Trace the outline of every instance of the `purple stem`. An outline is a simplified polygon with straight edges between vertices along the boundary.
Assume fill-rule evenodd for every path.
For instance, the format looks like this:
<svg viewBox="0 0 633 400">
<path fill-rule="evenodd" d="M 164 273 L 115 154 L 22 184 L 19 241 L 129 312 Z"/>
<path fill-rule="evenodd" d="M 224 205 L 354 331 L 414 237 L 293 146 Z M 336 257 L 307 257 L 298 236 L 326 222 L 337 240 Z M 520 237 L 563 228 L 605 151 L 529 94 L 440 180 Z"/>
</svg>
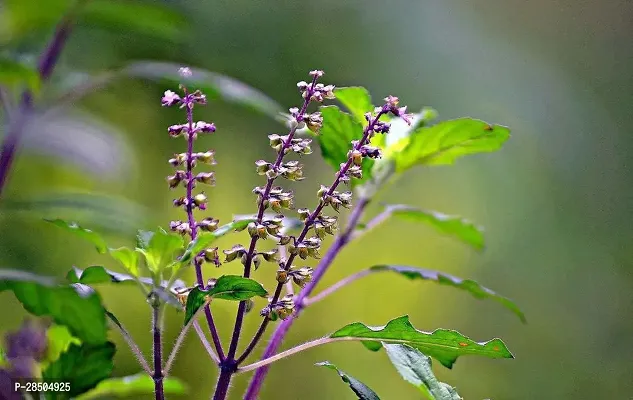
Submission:
<svg viewBox="0 0 633 400">
<path fill-rule="evenodd" d="M 22 95 L 22 98 L 16 114 L 16 120 L 9 124 L 9 129 L 7 135 L 2 144 L 0 155 L 0 197 L 4 188 L 18 147 L 22 136 L 27 116 L 32 111 L 33 105 L 32 96 L 30 90 L 25 90 Z M 75 6 L 62 20 L 58 25 L 51 40 L 40 57 L 38 64 L 38 71 L 42 82 L 48 81 L 71 32 L 74 18 L 80 9 L 89 0 L 79 0 Z"/>
<path fill-rule="evenodd" d="M 152 306 L 153 311 L 152 318 L 153 340 L 153 359 L 154 369 L 153 376 L 155 391 L 155 400 L 164 400 L 163 376 L 162 365 L 162 346 L 159 316 L 160 309 L 157 304 Z"/>
<path fill-rule="evenodd" d="M 321 260 L 314 273 L 313 278 L 299 293 L 295 299 L 295 306 L 296 310 L 294 314 L 281 322 L 273 334 L 261 358 L 264 359 L 273 356 L 278 349 L 285 336 L 296 319 L 307 305 L 305 301 L 307 297 L 311 294 L 342 249 L 345 247 L 359 222 L 370 200 L 366 198 L 361 198 L 351 213 L 347 227 L 344 233 L 336 239 Z M 244 400 L 256 400 L 268 371 L 270 366 L 267 365 L 256 370 L 245 395 Z"/>
<path fill-rule="evenodd" d="M 195 138 L 193 124 L 193 100 L 192 95 L 187 93 L 185 89 L 185 102 L 187 109 L 188 135 L 187 140 L 186 177 L 187 181 L 186 194 L 187 202 L 186 207 L 188 219 L 188 223 L 191 231 L 191 239 L 196 240 L 198 227 L 193 214 L 193 189 L 194 185 L 193 172 L 193 146 Z M 224 360 L 224 354 L 222 346 L 209 304 L 206 304 L 204 309 L 205 315 L 212 338 L 212 339 L 220 360 Z M 200 287 L 204 288 L 206 287 L 203 276 L 201 263 L 194 256 L 194 264 L 197 282 Z"/>
<path fill-rule="evenodd" d="M 213 399 L 216 400 L 222 400 L 226 398 L 231 379 L 239 363 L 245 358 L 243 354 L 236 362 L 235 357 L 241 333 L 247 303 L 243 300 L 239 304 L 232 336 L 227 356 L 223 363 L 221 372 Z M 297 129 L 297 124 L 290 129 L 287 139 L 280 150 L 272 168 L 276 169 L 281 165 L 287 149 L 290 148 L 292 141 Z M 258 224 L 262 222 L 266 206 L 265 202 L 268 198 L 274 182 L 276 178 L 268 179 L 258 208 L 257 219 Z M 311 99 L 318 76 L 315 75 L 310 85 L 302 107 L 296 117 L 296 123 L 302 122 L 307 109 L 311 101 Z M 244 277 L 250 277 L 252 261 L 255 253 L 258 236 L 253 236 L 248 251 L 244 265 Z M 261 334 L 265 328 L 260 327 Z M 247 349 L 248 352 L 252 351 Z"/>
</svg>

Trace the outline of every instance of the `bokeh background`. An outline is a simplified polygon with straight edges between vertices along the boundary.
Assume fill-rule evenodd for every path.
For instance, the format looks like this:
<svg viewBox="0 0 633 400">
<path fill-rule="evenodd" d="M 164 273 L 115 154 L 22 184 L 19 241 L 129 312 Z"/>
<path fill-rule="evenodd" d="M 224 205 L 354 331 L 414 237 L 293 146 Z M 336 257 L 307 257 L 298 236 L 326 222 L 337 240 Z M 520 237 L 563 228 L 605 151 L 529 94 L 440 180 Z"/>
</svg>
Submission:
<svg viewBox="0 0 633 400">
<path fill-rule="evenodd" d="M 347 0 L 296 1 L 206 0 L 134 1 L 80 20 L 64 52 L 52 84 L 42 89 L 43 104 L 50 104 L 60 85 L 80 73 L 95 74 L 139 60 L 171 61 L 228 75 L 259 89 L 286 108 L 299 104 L 294 84 L 315 67 L 326 70 L 326 83 L 367 86 L 376 99 L 395 93 L 413 110 L 432 105 L 444 120 L 466 115 L 510 126 L 514 136 L 500 152 L 466 157 L 453 166 L 412 169 L 379 200 L 388 203 L 405 203 L 465 216 L 486 227 L 487 250 L 480 254 L 423 226 L 395 220 L 348 247 L 323 282 L 323 286 L 378 262 L 418 265 L 473 279 L 515 300 L 527 314 L 527 326 L 496 303 L 475 300 L 464 292 L 387 275 L 369 277 L 341 291 L 306 312 L 295 325 L 285 347 L 325 334 L 355 320 L 377 326 L 406 313 L 418 329 L 454 328 L 478 341 L 501 336 L 516 356 L 516 360 L 491 360 L 475 357 L 462 357 L 451 372 L 438 365 L 435 372 L 467 399 L 633 399 L 633 317 L 632 239 L 633 201 L 631 141 L 633 3 L 622 0 L 501 1 Z M 160 95 L 168 85 L 135 79 L 121 79 L 32 125 L 0 203 L 0 265 L 62 277 L 71 266 L 102 265 L 117 270 L 116 264 L 94 253 L 91 246 L 41 221 L 41 217 L 66 217 L 107 232 L 110 243 L 132 244 L 134 229 L 164 226 L 179 213 L 169 205 L 174 196 L 163 180 L 171 172 L 166 160 L 185 145 L 168 137 L 166 127 L 182 120 L 181 112 L 160 108 Z M 223 220 L 255 210 L 252 188 L 262 182 L 254 173 L 253 161 L 273 157 L 265 135 L 283 132 L 283 126 L 269 117 L 226 101 L 212 101 L 197 117 L 215 122 L 219 131 L 199 144 L 217 150 L 217 187 L 208 191 L 211 214 Z M 312 365 L 327 359 L 369 385 L 385 399 L 417 399 L 416 389 L 402 381 L 383 352 L 371 353 L 354 344 L 332 344 L 274 363 L 261 399 L 352 399 L 353 395 L 333 372 Z M 69 1 L 6 0 L 0 4 L 0 50 L 32 59 L 41 49 Z M 190 398 L 208 398 L 218 374 L 194 335 L 190 335 L 178 358 L 174 374 L 190 384 Z M 105 302 L 149 352 L 149 309 L 133 287 L 104 287 Z M 295 187 L 299 206 L 313 207 L 317 184 L 330 182 L 331 172 L 316 153 L 306 159 L 308 179 Z M 0 331 L 17 328 L 25 312 L 10 294 L 3 292 Z M 116 357 L 116 375 L 133 374 L 139 369 L 120 337 L 112 334 L 120 348 Z M 227 339 L 235 311 L 234 304 L 214 305 L 223 337 Z M 175 339 L 182 315 L 169 312 L 165 343 Z M 231 398 L 238 399 L 250 376 L 237 377 Z M 268 283 L 275 274 L 269 264 L 255 274 Z M 239 273 L 238 265 L 230 264 L 206 274 Z M 255 329 L 260 319 L 253 313 L 246 322 L 247 333 Z M 225 249 L 245 236 L 230 236 L 220 242 Z"/>
</svg>

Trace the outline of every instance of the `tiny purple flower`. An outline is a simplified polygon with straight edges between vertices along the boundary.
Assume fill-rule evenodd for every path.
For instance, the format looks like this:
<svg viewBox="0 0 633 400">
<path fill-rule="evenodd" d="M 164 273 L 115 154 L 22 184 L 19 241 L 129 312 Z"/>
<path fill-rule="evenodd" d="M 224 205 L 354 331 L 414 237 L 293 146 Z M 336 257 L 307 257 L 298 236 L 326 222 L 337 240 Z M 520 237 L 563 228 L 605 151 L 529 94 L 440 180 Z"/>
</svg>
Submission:
<svg viewBox="0 0 633 400">
<path fill-rule="evenodd" d="M 174 92 L 170 90 L 166 90 L 168 91 L 165 91 L 161 101 L 162 105 L 165 106 L 169 107 L 180 102 L 182 100 L 180 96 Z"/>
</svg>

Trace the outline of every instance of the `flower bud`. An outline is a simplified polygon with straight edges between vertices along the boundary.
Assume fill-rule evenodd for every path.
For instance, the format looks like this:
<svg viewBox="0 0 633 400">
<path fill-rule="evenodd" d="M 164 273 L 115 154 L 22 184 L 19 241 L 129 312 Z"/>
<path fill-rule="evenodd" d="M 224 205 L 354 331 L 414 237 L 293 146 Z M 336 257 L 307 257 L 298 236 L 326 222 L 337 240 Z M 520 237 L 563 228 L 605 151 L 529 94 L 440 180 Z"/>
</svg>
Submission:
<svg viewBox="0 0 633 400">
<path fill-rule="evenodd" d="M 215 185 L 215 177 L 213 172 L 207 172 L 205 173 L 201 172 L 196 175 L 195 180 L 202 183 L 209 185 Z"/>
<path fill-rule="evenodd" d="M 208 201 L 207 196 L 203 193 L 199 193 L 193 197 L 193 201 L 195 205 L 201 208 L 202 208 L 202 206 L 206 205 L 207 201 Z"/>
</svg>

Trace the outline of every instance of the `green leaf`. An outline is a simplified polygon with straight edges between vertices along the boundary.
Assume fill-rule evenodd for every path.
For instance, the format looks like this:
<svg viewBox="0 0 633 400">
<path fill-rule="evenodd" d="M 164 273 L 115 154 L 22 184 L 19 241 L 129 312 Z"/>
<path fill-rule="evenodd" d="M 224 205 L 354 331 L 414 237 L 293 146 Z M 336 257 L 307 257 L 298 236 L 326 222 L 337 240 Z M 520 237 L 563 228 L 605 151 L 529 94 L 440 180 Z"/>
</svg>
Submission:
<svg viewBox="0 0 633 400">
<path fill-rule="evenodd" d="M 0 84 L 16 88 L 25 87 L 35 93 L 38 93 L 41 85 L 40 77 L 38 71 L 31 67 L 14 60 L 0 56 Z"/>
<path fill-rule="evenodd" d="M 42 373 L 42 379 L 49 381 L 70 382 L 70 392 L 46 392 L 46 399 L 69 399 L 77 396 L 95 387 L 97 384 L 110 376 L 114 368 L 113 359 L 115 352 L 115 346 L 111 341 L 96 345 L 84 343 L 80 345 L 72 344 L 66 352 L 62 353 L 58 360 L 50 364 Z"/>
<path fill-rule="evenodd" d="M 351 389 L 357 396 L 359 400 L 381 400 L 376 393 L 366 385 L 360 381 L 340 370 L 334 365 L 327 361 L 326 361 L 315 364 L 317 366 L 322 366 L 336 371 L 343 381 L 349 385 Z"/>
<path fill-rule="evenodd" d="M 126 247 L 122 247 L 115 249 L 110 249 L 110 255 L 124 266 L 126 270 L 134 276 L 137 277 L 139 276 L 139 253 L 130 249 Z"/>
<path fill-rule="evenodd" d="M 66 326 L 72 334 L 83 342 L 89 344 L 103 344 L 106 340 L 107 326 L 105 318 L 105 310 L 98 294 L 94 291 L 84 291 L 81 287 L 61 286 L 56 284 L 54 279 L 40 276 L 20 271 L 8 270 L 0 270 L 0 291 L 11 290 L 27 311 L 36 316 L 50 316 L 57 324 Z"/>
<path fill-rule="evenodd" d="M 93 28 L 100 28 L 124 35 L 133 35 L 135 40 L 146 37 L 163 42 L 175 42 L 185 37 L 187 24 L 183 16 L 171 7 L 162 6 L 156 2 L 133 2 L 121 0 L 92 0 L 84 3 L 80 11 L 75 13 L 70 23 Z M 77 3 L 71 0 L 3 0 L 3 14 L 0 14 L 0 42 L 18 42 L 34 32 L 51 30 Z"/>
<path fill-rule="evenodd" d="M 152 238 L 154 234 L 154 232 L 150 231 L 139 230 L 138 232 L 137 230 L 136 241 L 136 246 L 137 248 L 146 249 L 149 245 L 150 241 Z"/>
<path fill-rule="evenodd" d="M 465 155 L 486 152 L 491 152 L 500 149 L 502 145 L 510 136 L 510 130 L 506 127 L 498 125 L 494 126 L 483 121 L 469 118 L 462 118 L 454 120 L 447 121 L 428 127 L 423 127 L 414 131 L 411 135 L 408 145 L 401 151 L 393 155 L 398 173 L 404 171 L 415 165 L 437 165 L 452 164 L 456 159 Z"/>
<path fill-rule="evenodd" d="M 166 266 L 172 263 L 174 259 L 174 252 L 184 249 L 184 241 L 182 236 L 174 234 L 170 234 L 161 230 L 154 232 L 146 248 L 137 248 L 137 251 L 144 255 L 149 269 L 154 273 L 158 273 L 160 271 Z"/>
<path fill-rule="evenodd" d="M 504 297 L 472 280 L 465 280 L 442 272 L 414 267 L 394 265 L 377 265 L 370 268 L 370 270 L 375 272 L 388 271 L 394 272 L 412 280 L 418 279 L 434 281 L 442 285 L 450 286 L 470 292 L 476 299 L 491 299 L 498 302 L 518 316 L 523 323 L 527 322 L 524 313 L 520 310 L 516 304 L 509 299 Z"/>
<path fill-rule="evenodd" d="M 90 285 L 106 283 L 115 283 L 119 284 L 123 283 L 132 284 L 139 282 L 152 288 L 159 296 L 162 300 L 182 310 L 182 305 L 172 293 L 167 288 L 169 282 L 165 280 L 160 283 L 160 286 L 154 287 L 155 283 L 152 278 L 142 277 L 136 277 L 111 271 L 101 266 L 91 266 L 84 270 L 74 267 L 67 273 L 66 278 L 70 283 L 80 283 L 86 285 Z M 183 281 L 176 279 L 171 286 L 182 287 L 186 286 Z"/>
<path fill-rule="evenodd" d="M 125 33 L 167 42 L 180 42 L 186 37 L 187 29 L 187 22 L 183 15 L 177 12 L 171 7 L 167 7 L 154 2 L 150 3 L 133 2 L 122 0 L 92 0 L 81 15 L 82 22 L 90 26 L 112 31 L 118 33 Z"/>
<path fill-rule="evenodd" d="M 56 226 L 66 230 L 66 231 L 71 232 L 80 237 L 92 243 L 100 254 L 105 254 L 109 250 L 105 241 L 100 235 L 96 233 L 91 230 L 83 228 L 74 222 L 67 222 L 63 220 L 59 219 L 45 219 L 45 221 L 49 222 Z"/>
<path fill-rule="evenodd" d="M 89 400 L 98 399 L 104 397 L 127 397 L 154 394 L 154 382 L 151 377 L 144 373 L 123 377 L 106 379 L 102 381 L 93 389 L 79 396 L 76 400 Z M 186 386 L 182 381 L 176 378 L 168 377 L 163 380 L 163 387 L 165 395 L 181 395 L 186 393 Z"/>
<path fill-rule="evenodd" d="M 54 324 L 48 328 L 46 333 L 47 337 L 47 347 L 45 359 L 40 364 L 44 370 L 49 364 L 58 360 L 61 354 L 67 351 L 71 344 L 80 345 L 81 341 L 73 336 L 72 335 L 66 326 Z"/>
<path fill-rule="evenodd" d="M 246 228 L 249 223 L 255 221 L 254 217 L 253 218 L 240 219 L 224 225 L 212 232 L 204 232 L 198 235 L 195 240 L 191 241 L 184 253 L 179 260 L 179 264 L 183 265 L 189 263 L 193 257 L 211 245 L 214 241 L 230 232 L 236 231 L 240 231 Z"/>
<path fill-rule="evenodd" d="M 351 115 L 343 112 L 336 106 L 325 106 L 320 108 L 323 119 L 323 125 L 317 137 L 321 148 L 322 155 L 326 162 L 337 172 L 340 168 L 340 164 L 348 160 L 347 154 L 352 147 L 351 141 L 361 139 L 363 135 L 363 126 L 359 123 L 355 121 Z M 351 179 L 352 186 L 363 182 L 370 178 L 370 173 L 374 161 L 367 157 L 362 162 L 363 179 Z"/>
<path fill-rule="evenodd" d="M 468 355 L 478 355 L 493 358 L 514 358 L 501 339 L 495 339 L 485 342 L 476 342 L 453 330 L 438 329 L 430 333 L 416 330 L 411 324 L 407 315 L 388 321 L 386 326 L 376 327 L 370 327 L 359 322 L 350 324 L 338 330 L 329 336 L 329 338 L 345 338 L 349 340 L 362 340 L 365 347 L 373 351 L 379 350 L 382 346 L 380 342 L 407 344 L 438 360 L 444 366 L 451 368 L 459 356 Z"/>
<path fill-rule="evenodd" d="M 416 349 L 406 345 L 385 343 L 383 345 L 388 356 L 392 363 L 403 378 L 403 379 L 419 388 L 428 400 L 462 400 L 454 388 L 444 383 L 438 381 L 433 372 L 431 366 L 431 359 Z"/>
<path fill-rule="evenodd" d="M 23 196 L 19 198 L 4 199 L 0 204 L 0 213 L 8 212 L 12 213 L 19 212 L 31 213 L 36 217 L 43 219 L 45 217 L 61 218 L 65 215 L 80 215 L 84 225 L 91 226 L 103 233 L 112 233 L 128 235 L 147 222 L 149 212 L 147 208 L 125 198 L 97 193 L 89 193 L 54 191 L 44 191 L 34 195 Z M 86 145 L 80 140 L 72 145 L 77 147 L 78 151 L 70 150 L 66 145 L 53 150 L 54 155 L 79 164 L 89 163 L 101 173 L 108 172 L 120 176 L 115 170 L 123 164 L 106 153 L 120 154 L 125 152 L 120 151 L 122 143 L 104 143 L 98 136 L 96 132 L 92 133 L 83 126 L 83 133 L 86 137 L 85 141 L 99 144 L 95 145 Z M 47 131 L 52 133 L 49 141 L 59 141 L 58 131 L 66 135 L 71 135 L 75 140 L 74 129 L 82 129 L 78 126 L 71 127 L 72 133 L 68 129 L 68 125 L 60 120 L 52 123 L 55 127 L 48 126 Z M 102 150 L 107 146 L 115 146 L 107 151 L 102 151 L 104 160 L 111 164 L 106 165 L 102 162 L 95 163 L 92 146 Z M 37 127 L 37 135 L 30 135 L 26 137 L 38 137 L 31 139 L 37 147 L 49 145 L 42 138 L 42 129 Z M 73 157 L 65 157 L 69 152 Z M 44 118 L 45 122 L 51 120 Z M 24 143 L 28 146 L 29 142 Z"/>
<path fill-rule="evenodd" d="M 212 299 L 219 299 L 237 301 L 247 300 L 256 296 L 265 296 L 268 294 L 261 284 L 254 280 L 234 275 L 225 275 L 218 278 L 213 287 L 205 291 L 197 287 L 190 291 L 187 297 L 184 326 L 188 323 L 197 311 L 208 301 Z"/>
<path fill-rule="evenodd" d="M 341 102 L 359 124 L 364 125 L 366 124 L 365 113 L 373 111 L 374 107 L 372 104 L 371 97 L 367 89 L 363 87 L 342 87 L 340 88 L 335 88 L 334 92 L 337 100 Z"/>
<path fill-rule="evenodd" d="M 395 216 L 400 218 L 417 222 L 422 222 L 430 225 L 442 233 L 453 236 L 470 245 L 479 250 L 483 250 L 485 245 L 483 233 L 483 228 L 478 226 L 467 220 L 459 216 L 449 215 L 434 211 L 429 211 L 404 205 L 388 205 L 385 211 Z"/>
</svg>

